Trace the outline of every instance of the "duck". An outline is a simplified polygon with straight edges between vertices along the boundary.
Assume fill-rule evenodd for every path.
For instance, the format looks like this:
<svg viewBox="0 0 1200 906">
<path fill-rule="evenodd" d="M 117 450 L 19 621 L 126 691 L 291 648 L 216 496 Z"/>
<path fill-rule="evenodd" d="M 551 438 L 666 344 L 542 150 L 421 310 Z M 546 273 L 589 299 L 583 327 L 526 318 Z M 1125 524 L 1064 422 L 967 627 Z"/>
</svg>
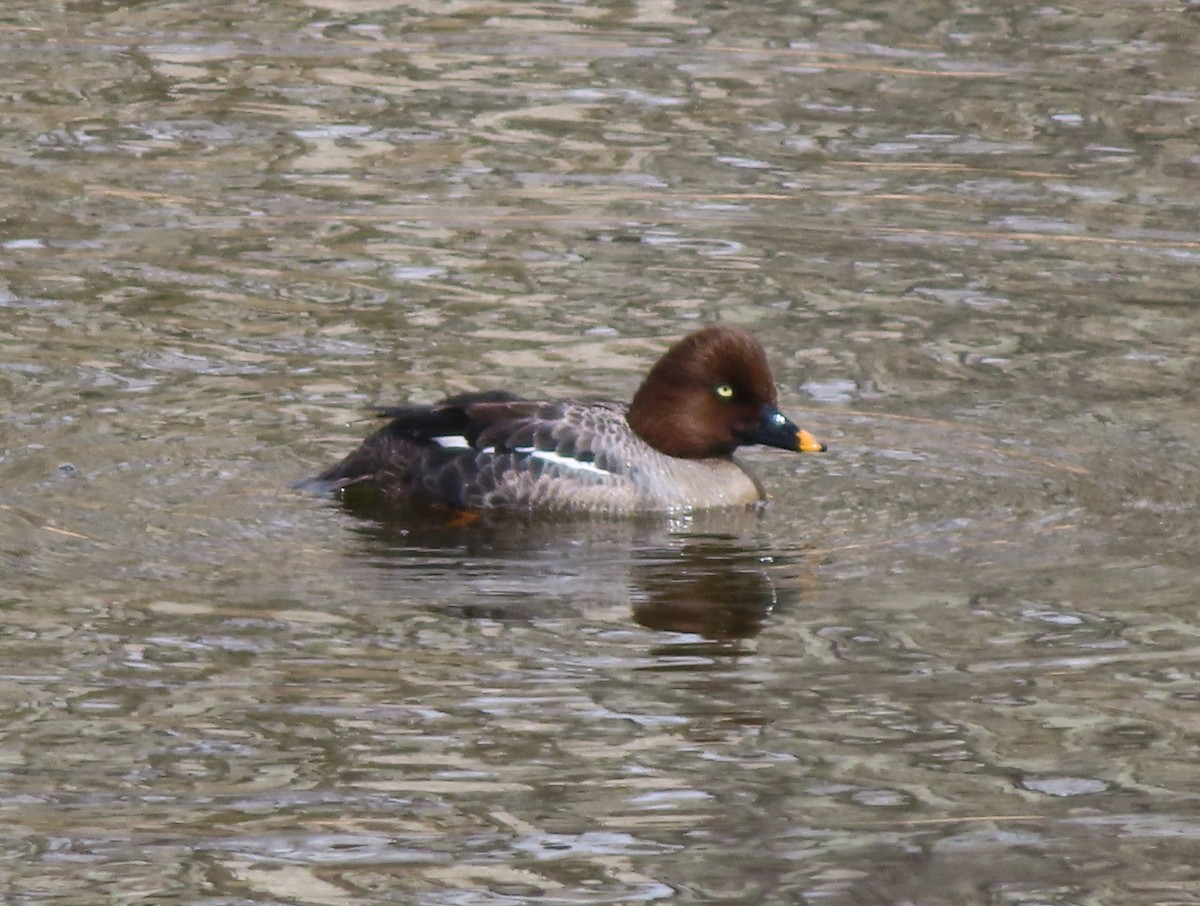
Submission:
<svg viewBox="0 0 1200 906">
<path fill-rule="evenodd" d="M 342 460 L 317 476 L 312 483 L 335 493 L 371 490 L 389 506 L 416 503 L 440 505 L 465 514 L 492 510 L 619 515 L 663 514 L 765 504 L 769 497 L 762 483 L 733 456 L 738 447 L 758 445 L 805 453 L 824 452 L 827 447 L 779 411 L 775 384 L 762 345 L 742 328 L 721 324 L 697 329 L 670 346 L 649 371 L 630 401 L 527 398 L 506 390 L 467 391 L 433 403 L 375 408 L 376 415 L 389 420 Z"/>
</svg>

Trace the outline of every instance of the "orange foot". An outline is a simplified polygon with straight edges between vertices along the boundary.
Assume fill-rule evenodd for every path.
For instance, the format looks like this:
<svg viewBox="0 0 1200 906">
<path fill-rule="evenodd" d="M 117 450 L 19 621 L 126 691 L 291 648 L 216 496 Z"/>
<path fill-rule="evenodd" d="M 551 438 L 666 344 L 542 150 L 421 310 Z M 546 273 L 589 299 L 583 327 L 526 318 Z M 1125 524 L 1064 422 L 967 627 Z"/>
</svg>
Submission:
<svg viewBox="0 0 1200 906">
<path fill-rule="evenodd" d="M 477 512 L 467 510 L 451 509 L 451 518 L 445 523 L 445 528 L 458 528 L 473 524 L 481 518 Z"/>
</svg>

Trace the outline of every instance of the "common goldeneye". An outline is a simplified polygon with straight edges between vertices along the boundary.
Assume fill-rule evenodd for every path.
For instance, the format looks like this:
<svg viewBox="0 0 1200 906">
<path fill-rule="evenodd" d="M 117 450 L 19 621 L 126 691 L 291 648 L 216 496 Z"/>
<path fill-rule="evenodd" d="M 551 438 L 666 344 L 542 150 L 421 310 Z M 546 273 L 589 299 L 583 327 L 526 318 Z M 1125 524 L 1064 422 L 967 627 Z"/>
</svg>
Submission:
<svg viewBox="0 0 1200 906">
<path fill-rule="evenodd" d="M 610 401 L 553 401 L 526 399 L 505 391 L 468 392 L 432 404 L 379 408 L 378 415 L 391 419 L 342 461 L 315 478 L 316 485 L 334 489 L 369 487 L 389 502 L 426 501 L 466 510 L 487 509 L 618 514 L 657 513 L 757 504 L 768 496 L 759 481 L 732 457 L 737 446 L 759 444 L 800 452 L 822 452 L 825 446 L 778 411 L 774 383 L 761 345 L 744 330 L 722 325 L 700 329 L 674 344 L 651 369 L 629 405 Z"/>
</svg>

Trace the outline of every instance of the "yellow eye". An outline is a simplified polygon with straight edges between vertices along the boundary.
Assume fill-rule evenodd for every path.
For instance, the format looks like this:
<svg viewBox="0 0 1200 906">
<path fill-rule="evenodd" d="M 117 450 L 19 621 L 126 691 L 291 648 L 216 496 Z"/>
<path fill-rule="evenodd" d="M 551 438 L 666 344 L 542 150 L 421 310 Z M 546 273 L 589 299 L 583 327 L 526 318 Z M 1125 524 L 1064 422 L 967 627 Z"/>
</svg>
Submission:
<svg viewBox="0 0 1200 906">
<path fill-rule="evenodd" d="M 728 384 L 722 384 L 715 387 L 715 392 L 718 397 L 725 400 L 733 399 L 734 395 L 734 388 Z"/>
</svg>

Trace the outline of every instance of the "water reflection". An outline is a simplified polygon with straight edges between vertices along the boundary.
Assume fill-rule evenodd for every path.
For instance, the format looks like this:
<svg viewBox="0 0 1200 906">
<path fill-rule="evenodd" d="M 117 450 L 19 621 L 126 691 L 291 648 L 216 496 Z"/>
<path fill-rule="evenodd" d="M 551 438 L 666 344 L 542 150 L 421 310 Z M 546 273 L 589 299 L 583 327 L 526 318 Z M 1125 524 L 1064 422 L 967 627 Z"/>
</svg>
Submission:
<svg viewBox="0 0 1200 906">
<path fill-rule="evenodd" d="M 633 614 L 638 623 L 653 629 L 692 633 L 712 639 L 742 639 L 758 635 L 769 615 L 798 601 L 800 585 L 796 574 L 785 566 L 786 557 L 769 554 L 736 538 L 717 535 L 692 536 L 676 549 L 665 549 L 660 552 L 640 550 L 635 558 L 631 584 L 634 589 Z"/>
<path fill-rule="evenodd" d="M 356 496 L 343 502 L 361 520 L 353 529 L 363 543 L 355 552 L 395 578 L 397 593 L 410 594 L 411 583 L 435 580 L 443 583 L 441 609 L 475 619 L 526 620 L 550 613 L 584 612 L 598 601 L 625 602 L 635 622 L 653 630 L 690 634 L 722 643 L 758 635 L 770 615 L 798 600 L 802 572 L 796 553 L 766 550 L 759 526 L 763 512 L 752 509 L 725 510 L 670 518 L 613 519 L 536 517 L 519 514 L 455 514 L 434 507 L 392 511 L 371 497 Z M 723 649 L 707 645 L 703 650 L 717 653 Z"/>
</svg>

